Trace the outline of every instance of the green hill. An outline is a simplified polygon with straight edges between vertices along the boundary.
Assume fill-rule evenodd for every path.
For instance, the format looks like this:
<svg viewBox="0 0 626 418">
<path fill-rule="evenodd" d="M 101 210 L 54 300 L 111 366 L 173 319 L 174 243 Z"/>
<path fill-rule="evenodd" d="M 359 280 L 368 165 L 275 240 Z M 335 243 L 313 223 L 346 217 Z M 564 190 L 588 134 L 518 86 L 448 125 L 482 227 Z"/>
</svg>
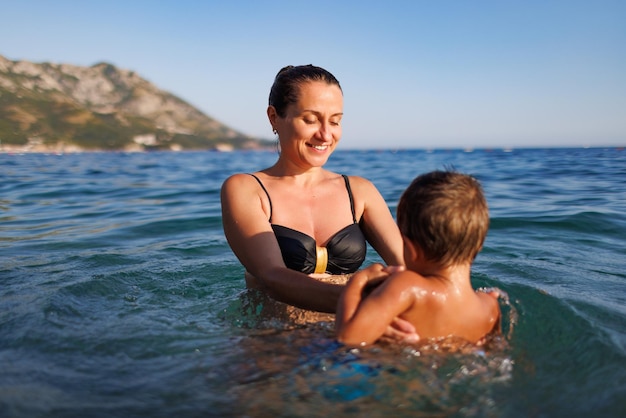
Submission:
<svg viewBox="0 0 626 418">
<path fill-rule="evenodd" d="M 220 150 L 261 148 L 270 147 L 270 141 L 249 137 L 215 120 L 174 95 L 161 90 L 132 71 L 120 69 L 108 63 L 99 63 L 87 68 L 67 64 L 35 63 L 24 61 L 12 61 L 0 56 L 0 149 L 11 149 L 29 151 L 125 150 L 138 151 L 149 149 L 166 150 L 216 149 Z"/>
</svg>

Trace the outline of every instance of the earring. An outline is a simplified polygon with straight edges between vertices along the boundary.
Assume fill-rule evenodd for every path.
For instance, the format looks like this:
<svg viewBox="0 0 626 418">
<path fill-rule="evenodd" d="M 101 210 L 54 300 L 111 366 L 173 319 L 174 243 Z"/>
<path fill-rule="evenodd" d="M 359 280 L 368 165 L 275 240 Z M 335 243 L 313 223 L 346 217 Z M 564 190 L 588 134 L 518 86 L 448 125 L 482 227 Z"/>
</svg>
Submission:
<svg viewBox="0 0 626 418">
<path fill-rule="evenodd" d="M 272 131 L 273 133 L 273 134 L 277 135 L 278 133 L 276 129 L 274 127 Z"/>
</svg>

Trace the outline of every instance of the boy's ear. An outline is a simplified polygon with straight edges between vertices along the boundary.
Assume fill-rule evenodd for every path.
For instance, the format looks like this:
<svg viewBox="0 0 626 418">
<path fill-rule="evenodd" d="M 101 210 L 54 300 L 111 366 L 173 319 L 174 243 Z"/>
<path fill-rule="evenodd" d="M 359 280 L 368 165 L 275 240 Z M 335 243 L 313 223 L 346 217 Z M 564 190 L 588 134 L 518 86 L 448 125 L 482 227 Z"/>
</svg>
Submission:
<svg viewBox="0 0 626 418">
<path fill-rule="evenodd" d="M 413 261 L 417 261 L 422 256 L 422 252 L 420 247 L 415 244 L 402 233 L 402 237 L 404 244 L 404 252 L 405 262 L 409 260 Z"/>
</svg>

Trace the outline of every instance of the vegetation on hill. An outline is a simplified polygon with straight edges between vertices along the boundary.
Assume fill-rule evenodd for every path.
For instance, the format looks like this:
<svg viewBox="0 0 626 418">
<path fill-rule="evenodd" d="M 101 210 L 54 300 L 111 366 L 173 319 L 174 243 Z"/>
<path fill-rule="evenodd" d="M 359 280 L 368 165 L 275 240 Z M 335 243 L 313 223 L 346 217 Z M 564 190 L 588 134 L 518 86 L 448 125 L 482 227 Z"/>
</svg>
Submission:
<svg viewBox="0 0 626 418">
<path fill-rule="evenodd" d="M 119 69 L 108 63 L 99 63 L 89 67 L 46 63 L 38 64 L 25 61 L 12 61 L 0 56 L 0 147 L 34 151 L 109 150 L 139 151 L 148 149 L 167 150 L 210 149 L 226 150 L 235 149 L 262 148 L 271 146 L 270 141 L 249 137 L 222 124 L 170 93 L 161 90 L 132 71 Z"/>
</svg>

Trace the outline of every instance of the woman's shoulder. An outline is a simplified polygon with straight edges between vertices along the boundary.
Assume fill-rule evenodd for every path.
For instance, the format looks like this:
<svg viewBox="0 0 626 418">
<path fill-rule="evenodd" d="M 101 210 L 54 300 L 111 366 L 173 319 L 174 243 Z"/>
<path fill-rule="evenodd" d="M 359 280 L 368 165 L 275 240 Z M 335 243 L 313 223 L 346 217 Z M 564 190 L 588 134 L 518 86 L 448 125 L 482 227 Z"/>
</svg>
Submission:
<svg viewBox="0 0 626 418">
<path fill-rule="evenodd" d="M 258 186 L 258 181 L 255 177 L 257 173 L 236 173 L 231 175 L 225 179 L 222 185 L 222 190 L 227 191 L 233 189 L 236 191 L 240 191 L 246 188 Z"/>
<path fill-rule="evenodd" d="M 354 196 L 358 199 L 365 199 L 366 201 L 370 201 L 370 199 L 380 199 L 380 193 L 377 187 L 371 181 L 364 177 L 360 176 L 353 176 L 348 176 L 350 187 Z"/>
<path fill-rule="evenodd" d="M 374 184 L 371 181 L 364 177 L 355 175 L 346 175 L 352 188 L 362 188 L 364 189 L 375 188 Z"/>
<path fill-rule="evenodd" d="M 257 171 L 255 172 L 244 172 L 236 173 L 232 174 L 226 178 L 225 182 L 252 182 L 256 183 L 258 179 L 264 176 L 263 171 Z"/>
</svg>

